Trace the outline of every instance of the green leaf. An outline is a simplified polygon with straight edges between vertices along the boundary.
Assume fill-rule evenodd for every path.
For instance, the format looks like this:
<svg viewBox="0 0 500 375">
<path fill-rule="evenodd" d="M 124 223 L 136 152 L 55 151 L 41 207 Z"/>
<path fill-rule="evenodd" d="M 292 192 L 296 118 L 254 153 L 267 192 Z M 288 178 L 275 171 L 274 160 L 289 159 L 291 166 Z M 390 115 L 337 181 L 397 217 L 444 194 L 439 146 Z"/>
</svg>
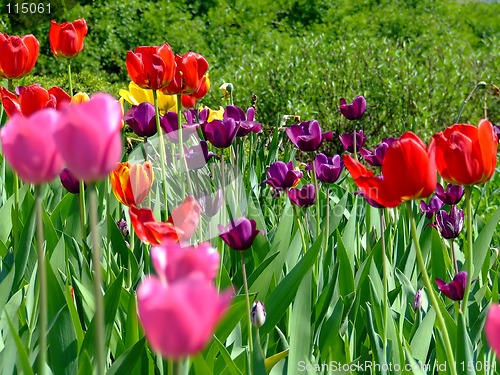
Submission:
<svg viewBox="0 0 500 375">
<path fill-rule="evenodd" d="M 228 370 L 229 370 L 231 374 L 236 375 L 243 375 L 242 373 L 235 364 L 225 346 L 221 343 L 217 337 L 218 336 L 214 336 L 213 338 L 213 342 L 215 346 L 219 351 L 226 364 Z"/>
<path fill-rule="evenodd" d="M 411 341 L 412 356 L 422 363 L 426 363 L 426 359 L 429 351 L 429 349 L 433 334 L 433 329 L 436 315 L 434 309 L 430 309 L 423 320 L 420 324 Z"/>
<path fill-rule="evenodd" d="M 30 275 L 27 275 L 26 270 L 30 253 L 35 254 L 37 253 L 35 251 L 31 251 L 33 247 L 32 243 L 35 231 L 36 213 L 35 205 L 33 205 L 30 212 L 27 222 L 26 222 L 21 235 L 20 242 L 17 249 L 14 249 L 15 265 L 16 272 L 14 282 L 14 286 L 17 290 L 20 284 L 22 279 L 25 277 L 29 278 Z M 36 255 L 33 256 L 36 258 Z"/>
<path fill-rule="evenodd" d="M 472 345 L 468 332 L 469 330 L 465 322 L 464 314 L 459 313 L 458 320 L 458 338 L 455 349 L 456 351 L 456 355 L 455 359 L 457 363 L 457 370 L 458 374 L 463 375 L 476 375 L 475 366 L 474 353 Z"/>
<path fill-rule="evenodd" d="M 142 339 L 126 350 L 123 354 L 118 357 L 111 367 L 107 370 L 106 374 L 108 375 L 123 374 L 127 373 L 128 374 L 132 373 L 135 368 L 139 362 L 141 358 L 142 354 L 145 349 L 145 338 Z"/>
<path fill-rule="evenodd" d="M 490 248 L 490 245 L 493 235 L 497 229 L 497 225 L 500 219 L 500 206 L 495 213 L 486 224 L 482 229 L 479 235 L 474 242 L 473 247 L 474 269 L 473 275 L 471 279 L 472 280 L 478 277 L 482 267 Z M 464 267 L 467 269 L 467 266 Z"/>
<path fill-rule="evenodd" d="M 269 373 L 276 364 L 284 358 L 288 357 L 289 350 L 288 348 L 283 351 L 266 358 L 264 362 L 267 373 Z"/>
<path fill-rule="evenodd" d="M 21 373 L 29 375 L 34 373 L 33 372 L 26 350 L 25 346 L 21 340 L 17 332 L 8 316 L 6 316 L 10 332 L 14 340 L 17 351 L 17 357 L 21 365 L 22 372 Z"/>
<path fill-rule="evenodd" d="M 338 236 L 337 248 L 337 252 L 339 267 L 338 280 L 337 278 L 340 294 L 344 298 L 355 290 L 354 275 L 353 268 L 354 264 L 348 254 L 341 238 Z"/>
</svg>

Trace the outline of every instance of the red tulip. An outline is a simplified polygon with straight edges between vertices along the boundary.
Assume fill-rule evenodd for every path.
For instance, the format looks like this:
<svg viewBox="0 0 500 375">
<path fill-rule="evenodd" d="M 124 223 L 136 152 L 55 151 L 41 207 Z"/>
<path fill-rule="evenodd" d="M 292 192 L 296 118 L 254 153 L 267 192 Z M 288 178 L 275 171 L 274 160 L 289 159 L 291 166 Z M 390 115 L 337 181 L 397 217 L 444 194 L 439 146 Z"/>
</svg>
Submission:
<svg viewBox="0 0 500 375">
<path fill-rule="evenodd" d="M 344 164 L 351 174 L 356 184 L 367 197 L 386 207 L 395 207 L 405 201 L 427 197 L 434 191 L 436 184 L 436 170 L 434 158 L 434 147 L 432 142 L 427 151 L 424 143 L 413 132 L 406 132 L 401 138 L 393 142 L 386 153 L 381 166 L 382 176 L 376 176 L 364 166 L 349 155 L 344 155 Z"/>
<path fill-rule="evenodd" d="M 161 46 L 141 46 L 136 48 L 134 52 L 128 50 L 126 61 L 127 70 L 132 81 L 142 88 L 156 90 L 164 88 L 172 81 L 175 71 L 175 58 L 171 48 L 167 42 Z"/>
<path fill-rule="evenodd" d="M 207 84 L 208 78 L 206 75 L 209 65 L 205 58 L 199 54 L 192 52 L 188 52 L 182 56 L 176 55 L 175 60 L 176 64 L 175 75 L 173 79 L 165 90 L 170 94 L 182 94 L 193 95 L 200 89 L 200 93 L 194 98 L 199 99 L 205 95 L 208 90 Z M 205 88 L 200 87 L 204 84 Z"/>
<path fill-rule="evenodd" d="M 77 56 L 84 48 L 84 38 L 88 32 L 88 28 L 85 19 L 81 18 L 73 22 L 66 22 L 59 24 L 52 20 L 49 33 L 49 39 L 52 52 L 55 57 L 72 58 Z"/>
<path fill-rule="evenodd" d="M 495 171 L 497 154 L 498 140 L 491 123 L 488 120 L 482 119 L 477 127 L 467 124 L 456 124 L 450 127 L 446 128 L 444 132 L 435 134 L 436 164 L 439 172 L 443 179 L 450 183 L 457 185 L 467 185 L 482 184 L 489 180 Z"/>
<path fill-rule="evenodd" d="M 21 78 L 28 74 L 33 68 L 37 59 L 39 51 L 39 42 L 31 33 L 22 37 L 16 36 L 9 36 L 6 34 L 0 32 L 0 78 L 15 79 Z"/>
<path fill-rule="evenodd" d="M 16 95 L 4 88 L 0 88 L 0 96 L 4 109 L 8 116 L 10 118 L 17 114 L 28 116 L 40 109 L 48 107 L 60 109 L 64 104 L 70 104 L 71 98 L 65 91 L 58 87 L 53 87 L 48 90 L 44 89 L 40 84 L 33 84 L 19 88 L 19 96 Z"/>
</svg>

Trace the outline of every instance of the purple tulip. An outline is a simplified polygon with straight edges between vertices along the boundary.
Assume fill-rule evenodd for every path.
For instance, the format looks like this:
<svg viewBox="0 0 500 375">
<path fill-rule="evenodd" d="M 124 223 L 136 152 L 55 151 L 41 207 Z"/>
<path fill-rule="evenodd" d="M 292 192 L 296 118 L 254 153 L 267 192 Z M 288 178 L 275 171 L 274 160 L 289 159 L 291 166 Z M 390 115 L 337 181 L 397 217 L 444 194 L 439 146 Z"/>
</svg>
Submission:
<svg viewBox="0 0 500 375">
<path fill-rule="evenodd" d="M 124 237 L 128 237 L 129 235 L 129 231 L 127 222 L 126 222 L 123 218 L 118 221 L 116 221 L 116 224 L 118 228 Z"/>
<path fill-rule="evenodd" d="M 255 121 L 254 122 L 255 110 L 253 107 L 248 108 L 246 114 L 244 112 L 241 108 L 229 105 L 225 109 L 224 114 L 224 118 L 230 118 L 236 121 L 239 126 L 237 137 L 243 137 L 247 135 L 251 132 L 256 133 L 260 132 L 262 129 L 262 124 Z"/>
<path fill-rule="evenodd" d="M 215 147 L 220 148 L 226 148 L 230 146 L 233 142 L 236 136 L 237 132 L 239 128 L 239 124 L 233 119 L 228 117 L 222 120 L 215 120 L 208 122 L 203 123 L 202 127 L 202 131 L 205 138 L 208 141 Z"/>
<path fill-rule="evenodd" d="M 70 193 L 75 194 L 79 194 L 80 190 L 80 186 L 79 181 L 68 168 L 64 168 L 60 174 L 59 175 L 61 183 L 66 190 Z"/>
<path fill-rule="evenodd" d="M 446 204 L 451 205 L 455 205 L 460 201 L 463 196 L 465 191 L 463 186 L 458 185 L 448 184 L 445 191 L 442 185 L 439 182 L 436 187 L 435 194 L 440 199 Z"/>
<path fill-rule="evenodd" d="M 439 289 L 444 295 L 453 300 L 458 301 L 463 300 L 464 294 L 466 288 L 468 276 L 467 272 L 459 272 L 450 283 L 446 283 L 442 280 L 437 277 L 435 281 Z"/>
<path fill-rule="evenodd" d="M 394 141 L 398 139 L 394 138 L 383 138 L 381 143 L 371 150 L 364 148 L 360 148 L 360 153 L 367 163 L 373 166 L 381 166 L 384 157 L 387 150 Z"/>
<path fill-rule="evenodd" d="M 366 99 L 362 96 L 356 96 L 352 104 L 347 104 L 345 99 L 343 98 L 340 99 L 340 113 L 349 120 L 360 120 L 363 116 L 366 109 Z"/>
<path fill-rule="evenodd" d="M 147 102 L 143 102 L 137 106 L 133 106 L 127 113 L 124 117 L 124 120 L 137 135 L 141 137 L 150 137 L 156 134 L 157 132 L 155 117 L 155 108 L 151 103 Z"/>
<path fill-rule="evenodd" d="M 291 201 L 296 205 L 303 208 L 311 206 L 316 202 L 316 195 L 315 188 L 313 184 L 308 184 L 299 189 L 300 188 L 292 188 L 287 191 L 288 196 Z"/>
<path fill-rule="evenodd" d="M 219 232 L 219 237 L 230 247 L 235 250 L 241 251 L 249 249 L 252 245 L 256 237 L 260 233 L 264 232 L 256 229 L 256 224 L 255 220 L 251 219 L 250 220 L 244 217 L 239 217 L 225 227 L 219 224 L 218 226 Z"/>
<path fill-rule="evenodd" d="M 343 168 L 343 163 L 339 155 L 334 155 L 333 157 L 329 157 L 321 153 L 316 155 L 314 162 L 315 164 L 316 175 L 319 181 L 326 183 L 333 183 L 338 180 Z"/>
<path fill-rule="evenodd" d="M 168 112 L 163 116 L 161 117 L 160 122 L 160 126 L 164 132 L 168 140 L 172 142 L 177 143 L 179 139 L 178 135 L 179 131 L 178 122 L 178 114 L 175 112 Z M 190 127 L 183 127 L 182 133 L 182 137 L 183 141 L 188 140 L 192 134 L 196 133 L 196 127 L 192 126 Z"/>
<path fill-rule="evenodd" d="M 207 120 L 209 113 L 209 109 L 205 108 L 199 111 L 199 113 L 194 109 L 189 109 L 184 111 L 184 116 L 187 122 L 182 124 L 183 129 L 184 128 L 193 128 L 197 130 L 201 124 Z M 196 117 L 198 114 L 199 122 L 196 122 Z"/>
<path fill-rule="evenodd" d="M 219 158 L 219 156 L 215 154 L 208 151 L 208 144 L 202 140 L 199 144 L 189 147 L 185 147 L 184 152 L 188 169 L 192 170 L 199 169 L 206 165 L 210 159 L 214 157 Z"/>
<path fill-rule="evenodd" d="M 438 229 L 442 237 L 448 239 L 452 239 L 458 237 L 463 227 L 464 223 L 464 211 L 460 209 L 455 205 L 451 207 L 450 214 L 443 210 L 440 210 L 436 215 L 436 221 L 434 226 Z"/>
<path fill-rule="evenodd" d="M 339 138 L 345 150 L 351 153 L 355 152 L 354 151 L 354 133 L 346 133 L 340 136 L 339 137 Z M 363 146 L 367 139 L 364 135 L 362 130 L 358 131 L 360 132 L 356 132 L 356 150 L 360 150 L 362 146 Z"/>
<path fill-rule="evenodd" d="M 222 190 L 218 189 L 214 194 L 209 194 L 208 192 L 204 191 L 202 196 L 197 200 L 201 208 L 203 214 L 208 217 L 214 217 L 218 213 L 222 206 L 223 200 Z"/>
<path fill-rule="evenodd" d="M 368 204 L 375 208 L 385 208 L 385 206 L 381 205 L 374 200 L 369 197 L 361 191 L 355 191 L 354 194 L 363 197 Z"/>
<path fill-rule="evenodd" d="M 500 141 L 500 126 L 498 125 L 494 125 L 493 127 L 494 131 L 497 136 L 497 137 Z"/>
<path fill-rule="evenodd" d="M 272 187 L 279 190 L 280 189 L 282 190 L 296 186 L 304 174 L 300 170 L 294 169 L 292 161 L 285 163 L 281 161 L 278 161 L 272 164 L 271 164 L 267 173 L 268 179 L 262 182 L 262 184 L 268 183 Z"/>
<path fill-rule="evenodd" d="M 433 215 L 439 211 L 442 207 L 444 203 L 443 203 L 439 197 L 435 196 L 434 196 L 430 199 L 429 204 L 426 204 L 424 200 L 420 200 L 420 209 L 422 214 L 426 213 L 425 214 L 428 219 L 432 219 Z"/>
<path fill-rule="evenodd" d="M 412 305 L 414 311 L 418 311 L 422 306 L 423 301 L 422 300 L 422 290 L 420 289 L 418 289 L 414 297 Z"/>
<path fill-rule="evenodd" d="M 321 129 L 317 120 L 313 120 L 311 121 L 303 122 L 299 124 L 295 124 L 286 129 L 286 132 L 289 138 L 296 147 L 305 152 L 317 150 L 320 146 L 323 140 L 332 140 L 334 135 L 330 132 L 322 133 Z"/>
</svg>

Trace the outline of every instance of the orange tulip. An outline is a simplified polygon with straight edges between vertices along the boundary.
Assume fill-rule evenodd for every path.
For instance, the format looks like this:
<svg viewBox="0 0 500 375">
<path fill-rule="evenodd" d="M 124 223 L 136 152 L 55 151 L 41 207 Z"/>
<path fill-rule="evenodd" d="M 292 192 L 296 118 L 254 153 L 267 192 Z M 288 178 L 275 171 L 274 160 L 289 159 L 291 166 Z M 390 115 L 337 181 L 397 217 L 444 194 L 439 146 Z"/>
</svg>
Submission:
<svg viewBox="0 0 500 375">
<path fill-rule="evenodd" d="M 132 224 L 135 232 L 141 241 L 148 244 L 155 245 L 159 244 L 166 239 L 171 239 L 177 241 L 189 240 L 199 224 L 200 214 L 200 206 L 192 196 L 188 196 L 183 203 L 173 210 L 167 222 L 160 222 L 156 221 L 150 208 L 138 208 L 132 205 L 129 210 Z"/>
<path fill-rule="evenodd" d="M 59 24 L 52 20 L 49 32 L 49 39 L 51 50 L 55 57 L 72 58 L 77 56 L 84 48 L 84 38 L 88 32 L 88 28 L 85 19 L 81 18 L 73 22 L 66 22 Z"/>
<path fill-rule="evenodd" d="M 404 202 L 409 200 L 427 197 L 433 192 L 436 186 L 436 168 L 434 158 L 434 151 L 433 140 L 427 151 L 424 143 L 413 132 L 406 132 L 401 138 L 393 142 L 386 152 L 381 168 L 382 176 L 376 176 L 364 166 L 349 155 L 343 155 L 344 164 L 351 174 L 356 184 L 366 196 L 381 205 L 387 207 L 395 207 Z"/>
<path fill-rule="evenodd" d="M 147 161 L 143 164 L 138 163 L 132 165 L 126 161 L 118 164 L 116 169 L 110 173 L 112 189 L 115 196 L 119 202 L 127 206 L 138 205 L 142 203 L 149 193 L 152 187 L 154 175 L 151 163 Z"/>
<path fill-rule="evenodd" d="M 15 79 L 21 78 L 28 74 L 33 69 L 37 59 L 39 51 L 39 41 L 31 34 L 22 37 L 16 36 L 9 36 L 6 34 L 0 32 L 0 78 Z"/>
<path fill-rule="evenodd" d="M 439 172 L 443 179 L 450 183 L 457 185 L 467 185 L 482 184 L 489 180 L 495 171 L 497 154 L 498 140 L 491 123 L 488 120 L 484 119 L 479 122 L 478 127 L 467 124 L 456 124 L 445 129 L 445 131 L 434 135 L 436 152 L 436 164 Z"/>
<path fill-rule="evenodd" d="M 209 65 L 205 58 L 201 55 L 193 52 L 188 52 L 182 56 L 176 55 L 175 58 L 176 65 L 175 74 L 172 80 L 168 86 L 164 91 L 170 94 L 180 94 L 193 95 L 200 89 L 200 94 L 204 91 L 203 95 L 196 97 L 196 99 L 200 99 L 205 95 L 208 90 L 207 83 L 208 76 L 206 75 Z M 201 88 L 202 84 L 205 88 Z"/>
</svg>

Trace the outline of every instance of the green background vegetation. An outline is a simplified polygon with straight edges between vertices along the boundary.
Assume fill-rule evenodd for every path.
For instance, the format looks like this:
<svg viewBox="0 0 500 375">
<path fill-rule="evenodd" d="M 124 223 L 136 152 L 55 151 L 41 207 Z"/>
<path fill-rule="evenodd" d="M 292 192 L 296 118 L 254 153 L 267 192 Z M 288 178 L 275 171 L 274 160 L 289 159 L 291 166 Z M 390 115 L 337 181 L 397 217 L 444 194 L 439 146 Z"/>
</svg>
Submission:
<svg viewBox="0 0 500 375">
<path fill-rule="evenodd" d="M 412 129 L 424 137 L 454 122 L 464 99 L 478 81 L 499 84 L 500 42 L 500 3 L 444 1 L 325 0 L 257 0 L 250 2 L 243 0 L 147 1 L 129 0 L 114 2 L 103 0 L 83 0 L 67 14 L 58 18 L 59 22 L 84 17 L 90 25 L 84 52 L 73 61 L 73 71 L 77 73 L 75 89 L 90 92 L 105 90 L 117 95 L 120 88 L 125 88 L 128 81 L 125 60 L 127 51 L 139 45 L 154 45 L 168 42 L 176 52 L 181 54 L 191 50 L 203 54 L 209 62 L 212 90 L 202 103 L 216 107 L 221 104 L 219 86 L 226 81 L 235 84 L 236 104 L 243 107 L 250 106 L 252 94 L 257 95 L 258 119 L 269 127 L 277 126 L 280 116 L 287 114 L 299 115 L 303 120 L 318 119 L 323 127 L 339 133 L 349 128 L 337 112 L 338 100 L 344 96 L 349 102 L 355 95 L 365 95 L 371 107 L 360 126 L 379 139 L 380 135 L 399 135 L 404 130 Z M 34 33 L 41 42 L 41 55 L 33 73 L 25 82 L 39 82 L 46 86 L 54 85 L 67 86 L 66 61 L 52 57 L 48 43 L 49 22 L 24 30 L 12 28 L 4 12 L 0 20 L 0 30 L 11 34 Z M 461 122 L 476 123 L 483 115 L 484 91 L 479 91 L 465 108 Z M 499 96 L 488 95 L 486 100 L 490 120 L 499 122 Z"/>
</svg>

